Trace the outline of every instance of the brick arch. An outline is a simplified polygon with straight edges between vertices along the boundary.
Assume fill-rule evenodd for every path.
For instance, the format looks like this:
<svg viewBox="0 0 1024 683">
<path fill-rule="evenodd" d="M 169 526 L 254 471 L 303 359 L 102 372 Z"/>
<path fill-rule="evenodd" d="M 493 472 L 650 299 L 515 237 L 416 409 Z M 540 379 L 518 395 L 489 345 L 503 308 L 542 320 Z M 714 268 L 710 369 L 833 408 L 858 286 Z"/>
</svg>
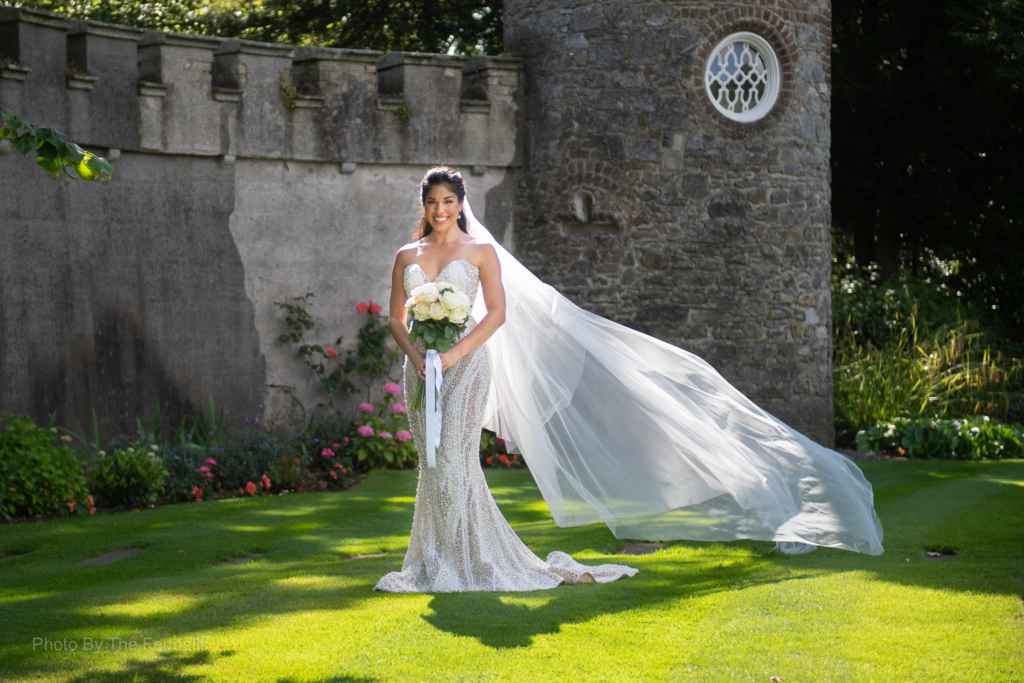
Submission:
<svg viewBox="0 0 1024 683">
<path fill-rule="evenodd" d="M 576 221 L 573 205 L 573 196 L 578 189 L 588 192 L 594 197 L 594 218 L 598 221 L 615 223 L 619 232 L 626 232 L 632 223 L 635 202 L 631 198 L 633 192 L 627 188 L 632 187 L 627 178 L 622 177 L 624 171 L 597 160 L 575 160 L 564 166 L 564 172 L 554 188 L 554 205 L 550 207 L 552 216 L 557 221 L 563 223 L 572 223 Z"/>
<path fill-rule="evenodd" d="M 781 14 L 756 4 L 724 10 L 712 11 L 705 24 L 705 30 L 695 52 L 693 81 L 704 115 L 724 126 L 743 131 L 761 130 L 771 127 L 784 116 L 793 97 L 796 78 L 795 67 L 801 55 L 787 19 L 791 22 L 799 13 L 787 9 Z M 778 99 L 767 115 L 755 122 L 740 122 L 730 119 L 717 110 L 706 95 L 704 83 L 704 69 L 711 50 L 719 41 L 731 34 L 743 31 L 755 33 L 765 38 L 774 49 L 779 62 L 782 80 Z"/>
</svg>

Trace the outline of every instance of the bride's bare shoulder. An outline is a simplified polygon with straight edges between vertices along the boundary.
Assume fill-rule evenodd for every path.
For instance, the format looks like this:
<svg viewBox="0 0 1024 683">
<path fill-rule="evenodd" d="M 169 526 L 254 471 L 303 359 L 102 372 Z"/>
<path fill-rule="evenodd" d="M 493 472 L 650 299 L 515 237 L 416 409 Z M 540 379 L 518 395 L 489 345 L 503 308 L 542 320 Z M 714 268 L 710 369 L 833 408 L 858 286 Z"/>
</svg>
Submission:
<svg viewBox="0 0 1024 683">
<path fill-rule="evenodd" d="M 415 262 L 417 253 L 422 247 L 422 240 L 409 243 L 400 247 L 396 253 L 395 264 L 403 267 Z"/>
<path fill-rule="evenodd" d="M 497 253 L 493 245 L 489 242 L 479 242 L 475 240 L 467 247 L 472 255 L 471 260 L 476 264 L 492 262 L 497 260 Z"/>
</svg>

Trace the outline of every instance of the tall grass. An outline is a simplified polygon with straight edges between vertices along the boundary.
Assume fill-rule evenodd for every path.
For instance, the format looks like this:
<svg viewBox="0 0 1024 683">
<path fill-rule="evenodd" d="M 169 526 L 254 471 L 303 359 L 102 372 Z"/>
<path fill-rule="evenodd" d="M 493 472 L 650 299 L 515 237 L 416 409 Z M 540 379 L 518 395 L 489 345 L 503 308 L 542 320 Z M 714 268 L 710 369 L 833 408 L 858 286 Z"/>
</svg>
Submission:
<svg viewBox="0 0 1024 683">
<path fill-rule="evenodd" d="M 887 344 L 877 348 L 870 340 L 861 344 L 849 326 L 840 326 L 834 343 L 833 384 L 837 442 L 841 445 L 853 445 L 857 432 L 880 422 L 890 422 L 898 417 L 963 417 L 971 415 L 985 415 L 1005 419 L 1011 397 L 1011 384 L 1021 371 L 1020 359 L 1004 360 L 998 352 L 994 354 L 975 321 L 961 321 L 938 328 L 926 334 L 919 334 L 915 311 L 906 318 Z"/>
</svg>

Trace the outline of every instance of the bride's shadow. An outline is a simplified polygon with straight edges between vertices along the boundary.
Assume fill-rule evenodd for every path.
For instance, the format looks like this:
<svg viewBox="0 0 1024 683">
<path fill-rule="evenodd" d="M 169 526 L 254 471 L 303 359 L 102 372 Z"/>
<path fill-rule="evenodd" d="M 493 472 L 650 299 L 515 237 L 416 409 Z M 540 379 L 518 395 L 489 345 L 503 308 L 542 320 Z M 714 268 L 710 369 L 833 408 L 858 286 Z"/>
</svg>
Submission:
<svg viewBox="0 0 1024 683">
<path fill-rule="evenodd" d="M 498 649 L 530 646 L 536 636 L 558 633 L 565 624 L 582 624 L 600 616 L 717 592 L 793 579 L 757 577 L 759 562 L 737 563 L 722 571 L 708 573 L 706 564 L 696 563 L 693 572 L 679 576 L 678 558 L 673 561 L 676 571 L 659 570 L 658 563 L 645 563 L 637 577 L 621 579 L 613 583 L 570 586 L 560 586 L 550 590 L 518 593 L 458 593 L 434 594 L 429 605 L 433 613 L 423 618 L 437 629 L 456 635 L 475 638 L 483 645 Z"/>
</svg>

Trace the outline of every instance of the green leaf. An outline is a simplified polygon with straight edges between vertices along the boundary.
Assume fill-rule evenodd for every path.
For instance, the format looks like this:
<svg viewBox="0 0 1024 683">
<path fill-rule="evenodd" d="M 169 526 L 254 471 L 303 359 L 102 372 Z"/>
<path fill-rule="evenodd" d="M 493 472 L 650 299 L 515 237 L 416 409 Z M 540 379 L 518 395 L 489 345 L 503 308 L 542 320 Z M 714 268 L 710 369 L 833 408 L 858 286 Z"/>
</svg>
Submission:
<svg viewBox="0 0 1024 683">
<path fill-rule="evenodd" d="M 455 329 L 450 326 L 446 326 L 444 332 L 445 337 L 450 339 L 455 336 Z"/>
<path fill-rule="evenodd" d="M 438 351 L 443 353 L 449 351 L 452 345 L 452 341 L 445 339 L 443 339 L 436 342 L 436 347 Z"/>
<path fill-rule="evenodd" d="M 437 333 L 433 330 L 428 329 L 423 332 L 423 337 L 428 344 L 433 344 L 437 339 Z"/>
<path fill-rule="evenodd" d="M 0 139 L 3 139 L 7 137 L 12 134 L 11 129 L 6 127 L 0 127 Z"/>
<path fill-rule="evenodd" d="M 23 155 L 27 155 L 31 151 L 36 148 L 36 141 L 34 137 L 28 134 L 22 134 L 12 140 L 12 148 Z"/>
</svg>

